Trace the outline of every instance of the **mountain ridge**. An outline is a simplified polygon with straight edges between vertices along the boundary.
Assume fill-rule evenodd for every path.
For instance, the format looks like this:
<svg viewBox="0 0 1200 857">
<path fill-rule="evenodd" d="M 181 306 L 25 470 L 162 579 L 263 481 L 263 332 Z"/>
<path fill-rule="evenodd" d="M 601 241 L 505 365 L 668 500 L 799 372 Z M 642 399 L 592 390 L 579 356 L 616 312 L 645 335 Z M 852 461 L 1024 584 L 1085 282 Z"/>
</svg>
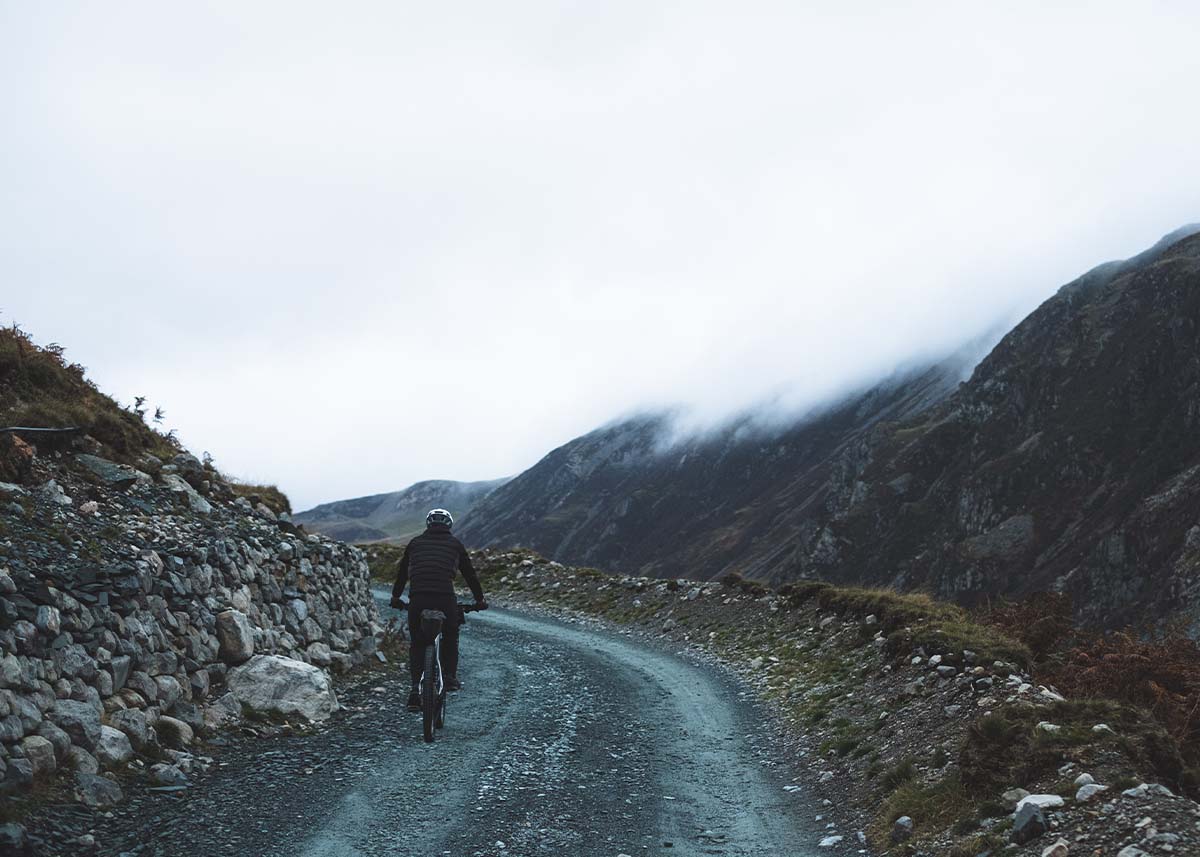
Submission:
<svg viewBox="0 0 1200 857">
<path fill-rule="evenodd" d="M 859 393 L 769 438 L 738 436 L 736 424 L 697 442 L 661 449 L 654 444 L 666 417 L 640 417 L 607 426 L 564 444 L 481 502 L 463 521 L 462 536 L 480 546 L 525 546 L 567 562 L 632 574 L 709 579 L 734 570 L 775 583 L 804 578 L 928 591 L 967 603 L 1047 589 L 1071 593 L 1079 615 L 1100 626 L 1165 619 L 1180 612 L 1196 623 L 1200 589 L 1200 521 L 1186 511 L 1200 495 L 1200 346 L 1200 226 L 1192 223 L 1127 260 L 1102 264 L 1062 287 L 1003 337 L 962 383 L 946 366 L 935 365 Z"/>
<path fill-rule="evenodd" d="M 311 530 L 340 540 L 354 542 L 403 541 L 423 529 L 425 516 L 430 508 L 439 507 L 449 508 L 460 519 L 480 499 L 508 480 L 503 479 L 466 482 L 451 480 L 423 480 L 397 491 L 323 503 L 295 515 L 293 520 Z"/>
</svg>

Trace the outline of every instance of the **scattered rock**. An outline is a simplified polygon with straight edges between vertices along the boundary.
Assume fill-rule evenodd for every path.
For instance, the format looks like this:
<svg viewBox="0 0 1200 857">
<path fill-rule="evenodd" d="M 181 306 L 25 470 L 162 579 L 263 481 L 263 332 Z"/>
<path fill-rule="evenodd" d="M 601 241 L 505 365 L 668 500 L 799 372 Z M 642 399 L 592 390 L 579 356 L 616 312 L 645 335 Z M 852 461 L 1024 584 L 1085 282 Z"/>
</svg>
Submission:
<svg viewBox="0 0 1200 857">
<path fill-rule="evenodd" d="M 149 475 L 141 472 L 129 466 L 120 464 L 89 454 L 77 454 L 74 460 L 90 471 L 100 479 L 117 489 L 124 489 L 130 487 L 140 480 L 150 481 Z"/>
<path fill-rule="evenodd" d="M 1027 790 L 1017 788 L 1005 791 L 1001 796 L 1001 802 L 1005 809 L 1011 812 L 1015 810 L 1019 802 L 1030 794 Z"/>
<path fill-rule="evenodd" d="M 28 845 L 28 840 L 25 827 L 16 823 L 7 823 L 0 826 L 0 854 L 10 855 L 18 855 L 27 853 Z"/>
<path fill-rule="evenodd" d="M 1042 835 L 1048 829 L 1042 808 L 1038 805 L 1033 803 L 1026 803 L 1022 801 L 1018 806 L 1014 816 L 1011 834 L 1011 840 L 1018 845 L 1025 844 Z"/>
<path fill-rule="evenodd" d="M 189 784 L 187 777 L 179 767 L 165 763 L 157 763 L 149 768 L 149 776 L 156 785 L 163 786 L 176 786 Z"/>
<path fill-rule="evenodd" d="M 1064 839 L 1060 838 L 1057 841 L 1043 849 L 1041 857 L 1067 857 L 1069 850 L 1069 843 Z"/>
<path fill-rule="evenodd" d="M 77 800 L 92 808 L 103 809 L 111 807 L 121 802 L 123 795 L 122 791 L 118 784 L 112 780 L 95 774 L 83 773 L 77 773 L 75 783 L 75 795 Z"/>
<path fill-rule="evenodd" d="M 912 818 L 908 816 L 902 816 L 893 823 L 891 834 L 892 841 L 898 843 L 905 841 L 912 836 L 914 828 L 914 823 Z"/>
</svg>

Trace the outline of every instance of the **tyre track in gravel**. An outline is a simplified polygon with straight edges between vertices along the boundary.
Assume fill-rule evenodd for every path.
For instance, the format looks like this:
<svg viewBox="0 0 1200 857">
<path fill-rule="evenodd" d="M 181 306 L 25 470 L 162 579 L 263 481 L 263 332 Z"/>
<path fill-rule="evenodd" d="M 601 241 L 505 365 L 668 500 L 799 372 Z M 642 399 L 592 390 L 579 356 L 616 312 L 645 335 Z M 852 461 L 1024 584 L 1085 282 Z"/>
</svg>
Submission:
<svg viewBox="0 0 1200 857">
<path fill-rule="evenodd" d="M 508 855 L 747 855 L 792 857 L 818 853 L 815 843 L 825 832 L 812 822 L 813 802 L 782 789 L 788 782 L 771 769 L 766 733 L 753 709 L 739 699 L 740 688 L 721 672 L 613 633 L 503 610 L 473 615 L 462 635 L 463 676 L 468 689 L 450 697 L 446 727 L 432 745 L 422 743 L 420 718 L 403 710 L 408 681 L 398 670 L 375 684 L 348 686 L 341 699 L 346 708 L 329 728 L 315 734 L 244 741 L 220 755 L 222 764 L 181 799 L 142 793 L 98 839 L 137 857 L 247 853 L 272 857 L 376 857 L 409 853 L 477 857 Z"/>
</svg>

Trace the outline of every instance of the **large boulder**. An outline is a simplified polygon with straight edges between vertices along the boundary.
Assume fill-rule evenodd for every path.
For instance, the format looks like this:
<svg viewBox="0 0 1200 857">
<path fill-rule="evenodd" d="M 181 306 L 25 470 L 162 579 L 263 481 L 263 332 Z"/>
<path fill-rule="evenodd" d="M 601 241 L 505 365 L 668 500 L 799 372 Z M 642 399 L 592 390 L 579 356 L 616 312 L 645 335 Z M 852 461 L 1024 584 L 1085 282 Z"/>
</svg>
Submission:
<svg viewBox="0 0 1200 857">
<path fill-rule="evenodd" d="M 252 658 L 244 665 L 231 669 L 227 676 L 227 686 L 245 708 L 263 715 L 298 715 L 310 721 L 324 720 L 337 710 L 338 705 L 328 674 L 316 667 L 298 660 L 275 655 L 260 655 Z"/>
<path fill-rule="evenodd" d="M 48 713 L 47 718 L 69 735 L 73 743 L 90 751 L 94 750 L 100 738 L 100 712 L 93 704 L 67 699 L 59 699 Z"/>
<path fill-rule="evenodd" d="M 219 645 L 219 657 L 228 664 L 240 664 L 251 658 L 254 652 L 253 628 L 247 616 L 236 610 L 226 610 L 216 616 L 216 629 Z"/>
<path fill-rule="evenodd" d="M 108 767 L 115 767 L 129 761 L 133 756 L 134 752 L 129 738 L 119 729 L 106 725 L 102 725 L 100 738 L 95 749 L 95 754 L 101 765 Z"/>
</svg>

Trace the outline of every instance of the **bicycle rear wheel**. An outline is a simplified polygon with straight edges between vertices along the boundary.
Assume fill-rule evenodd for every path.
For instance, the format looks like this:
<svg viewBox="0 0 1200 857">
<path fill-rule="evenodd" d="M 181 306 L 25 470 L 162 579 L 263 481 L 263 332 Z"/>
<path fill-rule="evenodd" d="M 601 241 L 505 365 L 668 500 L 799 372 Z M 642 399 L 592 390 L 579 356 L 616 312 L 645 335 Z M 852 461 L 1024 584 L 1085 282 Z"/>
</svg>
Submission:
<svg viewBox="0 0 1200 857">
<path fill-rule="evenodd" d="M 444 692 L 439 696 L 434 726 L 438 729 L 444 728 L 445 719 L 446 703 L 448 694 Z"/>
<path fill-rule="evenodd" d="M 435 721 L 438 699 L 437 684 L 435 671 L 438 667 L 436 656 L 435 646 L 426 646 L 424 658 L 424 670 L 421 685 L 421 698 L 424 738 L 425 742 L 432 742 L 434 738 Z"/>
</svg>

